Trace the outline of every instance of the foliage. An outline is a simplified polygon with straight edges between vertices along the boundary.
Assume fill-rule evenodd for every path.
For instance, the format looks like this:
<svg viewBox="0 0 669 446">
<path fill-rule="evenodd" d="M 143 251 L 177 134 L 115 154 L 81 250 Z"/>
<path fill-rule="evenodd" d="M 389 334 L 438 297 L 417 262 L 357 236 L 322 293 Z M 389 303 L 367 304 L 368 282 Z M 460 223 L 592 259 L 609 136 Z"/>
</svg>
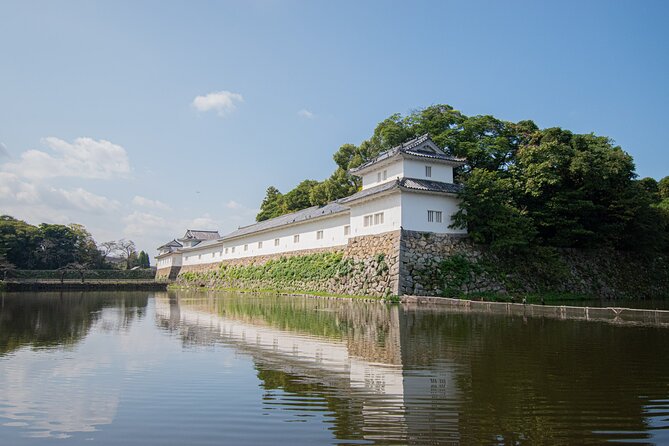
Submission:
<svg viewBox="0 0 669 446">
<path fill-rule="evenodd" d="M 142 250 L 138 255 L 138 260 L 137 258 L 138 266 L 141 268 L 150 268 L 150 260 L 148 254 Z"/>
<path fill-rule="evenodd" d="M 476 276 L 484 272 L 483 267 L 476 262 L 471 261 L 462 255 L 457 254 L 440 261 L 437 267 L 437 274 L 442 287 L 442 295 L 449 297 L 454 297 L 460 294 L 463 288 L 466 288 L 475 281 Z"/>
<path fill-rule="evenodd" d="M 122 249 L 124 253 L 129 253 L 127 257 L 132 264 L 133 255 L 136 260 L 136 253 L 133 241 L 104 242 L 99 249 L 91 235 L 84 226 L 77 224 L 64 225 L 43 223 L 37 226 L 31 225 L 23 221 L 4 214 L 0 219 L 0 257 L 6 263 L 18 269 L 56 269 L 73 264 L 79 264 L 86 268 L 98 269 L 111 268 L 106 258 L 112 253 Z"/>
<path fill-rule="evenodd" d="M 467 227 L 470 235 L 478 242 L 490 245 L 495 251 L 509 254 L 526 251 L 530 247 L 542 246 L 588 248 L 607 247 L 644 252 L 669 252 L 669 176 L 657 181 L 650 178 L 637 180 L 632 157 L 607 137 L 590 134 L 576 134 L 560 128 L 541 129 L 532 121 L 508 122 L 489 115 L 467 116 L 448 105 L 438 104 L 403 115 L 394 114 L 379 123 L 370 138 L 358 145 L 343 144 L 333 156 L 337 167 L 332 176 L 323 182 L 305 181 L 283 196 L 274 188 L 270 188 L 258 215 L 258 221 L 314 205 L 320 205 L 354 193 L 360 185 L 358 179 L 349 175 L 348 170 L 411 138 L 428 132 L 434 141 L 452 155 L 467 158 L 467 164 L 457 172 L 457 179 L 465 185 L 461 209 L 454 222 L 458 227 Z M 282 201 L 290 195 L 289 205 Z"/>
</svg>

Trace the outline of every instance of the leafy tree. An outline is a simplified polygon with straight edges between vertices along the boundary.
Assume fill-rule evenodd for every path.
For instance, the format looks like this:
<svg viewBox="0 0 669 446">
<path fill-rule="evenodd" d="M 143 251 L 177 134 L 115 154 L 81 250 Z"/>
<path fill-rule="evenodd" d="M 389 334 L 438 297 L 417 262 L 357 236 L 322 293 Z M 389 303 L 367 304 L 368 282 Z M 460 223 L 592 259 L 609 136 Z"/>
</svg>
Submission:
<svg viewBox="0 0 669 446">
<path fill-rule="evenodd" d="M 454 226 L 459 227 L 468 227 L 469 234 L 474 241 L 490 245 L 495 250 L 501 252 L 510 252 L 525 249 L 533 242 L 537 232 L 530 217 L 525 209 L 518 208 L 514 198 L 518 193 L 517 187 L 510 178 L 500 178 L 495 172 L 479 168 L 475 168 L 471 173 L 464 191 L 461 195 L 462 201 L 461 209 L 454 217 Z"/>
<path fill-rule="evenodd" d="M 664 200 L 669 199 L 669 176 L 665 176 L 665 177 L 661 179 L 658 183 L 658 191 L 660 198 Z"/>
<path fill-rule="evenodd" d="M 4 256 L 6 260 L 20 269 L 31 269 L 38 268 L 40 262 L 37 256 L 38 248 L 41 243 L 41 236 L 40 231 L 36 227 L 7 215 L 2 215 L 0 218 L 0 255 Z"/>
<path fill-rule="evenodd" d="M 286 213 L 283 196 L 280 191 L 273 186 L 269 186 L 266 192 L 266 196 L 261 204 L 260 211 L 256 217 L 256 221 L 260 222 L 269 219 L 279 216 Z"/>
<path fill-rule="evenodd" d="M 150 268 L 150 262 L 148 254 L 142 250 L 138 255 L 138 266 L 141 268 Z"/>
<path fill-rule="evenodd" d="M 294 212 L 311 206 L 310 194 L 312 190 L 319 182 L 312 180 L 304 180 L 294 189 L 284 195 L 284 203 L 286 212 Z"/>
</svg>

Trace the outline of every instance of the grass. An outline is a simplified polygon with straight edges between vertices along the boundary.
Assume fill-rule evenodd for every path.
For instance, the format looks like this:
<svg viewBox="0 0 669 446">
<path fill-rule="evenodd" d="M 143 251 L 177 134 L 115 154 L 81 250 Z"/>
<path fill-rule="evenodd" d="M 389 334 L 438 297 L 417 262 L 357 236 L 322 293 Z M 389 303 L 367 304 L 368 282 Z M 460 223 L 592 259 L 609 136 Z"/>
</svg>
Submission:
<svg viewBox="0 0 669 446">
<path fill-rule="evenodd" d="M 188 290 L 217 291 L 235 292 L 249 294 L 268 294 L 291 295 L 340 298 L 351 299 L 384 300 L 384 298 L 379 296 L 361 295 L 351 295 L 325 292 L 321 291 L 299 290 L 293 290 L 269 288 L 243 288 L 221 287 L 197 287 L 193 288 L 170 284 L 167 289 L 174 290 Z"/>
</svg>

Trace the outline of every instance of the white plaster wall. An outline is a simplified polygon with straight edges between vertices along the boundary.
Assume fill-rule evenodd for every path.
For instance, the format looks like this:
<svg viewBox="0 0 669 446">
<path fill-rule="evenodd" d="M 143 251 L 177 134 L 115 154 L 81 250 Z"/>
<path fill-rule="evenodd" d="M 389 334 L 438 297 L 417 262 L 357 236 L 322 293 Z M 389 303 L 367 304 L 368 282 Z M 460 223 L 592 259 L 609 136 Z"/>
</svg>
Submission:
<svg viewBox="0 0 669 446">
<path fill-rule="evenodd" d="M 402 224 L 402 212 L 400 204 L 400 193 L 398 192 L 392 194 L 359 204 L 355 204 L 351 206 L 351 214 L 350 218 L 351 224 L 351 235 L 354 236 L 377 234 L 395 230 L 399 230 Z M 372 215 L 379 212 L 384 212 L 384 223 L 379 225 L 375 225 L 364 227 L 364 215 Z"/>
<path fill-rule="evenodd" d="M 198 249 L 197 247 L 184 252 L 183 265 L 193 265 L 217 262 L 224 260 L 242 258 L 261 255 L 276 254 L 286 252 L 346 245 L 349 237 L 344 234 L 344 226 L 349 225 L 349 213 L 343 213 L 337 215 L 288 227 L 284 227 L 262 233 L 253 234 L 233 240 L 215 243 Z M 319 230 L 323 230 L 323 239 L 317 240 L 317 234 Z M 298 233 L 300 237 L 298 243 L 294 243 L 294 237 Z M 279 238 L 279 246 L 275 246 L 275 238 Z M 258 247 L 258 242 L 262 242 L 262 248 Z M 243 250 L 246 244 L 248 249 Z M 231 252 L 234 246 L 235 252 Z"/>
<path fill-rule="evenodd" d="M 405 159 L 403 169 L 405 177 L 421 179 L 428 179 L 430 180 L 451 183 L 453 182 L 453 167 L 445 164 L 431 162 L 428 160 L 424 160 Z M 431 177 L 426 177 L 425 172 L 425 166 L 431 166 Z"/>
<path fill-rule="evenodd" d="M 402 228 L 408 230 L 441 233 L 452 233 L 463 234 L 467 231 L 463 229 L 454 229 L 448 228 L 452 221 L 452 216 L 459 210 L 458 206 L 459 202 L 458 198 L 449 196 L 416 193 L 412 192 L 402 192 L 401 197 Z M 428 222 L 427 210 L 442 211 L 442 223 L 432 222 Z"/>
<path fill-rule="evenodd" d="M 362 189 L 366 189 L 377 185 L 396 180 L 404 176 L 402 159 L 398 158 L 395 162 L 379 168 L 362 176 Z M 381 172 L 386 171 L 386 180 L 378 181 L 378 172 Z"/>
<path fill-rule="evenodd" d="M 181 261 L 182 255 L 179 253 L 173 253 L 170 255 L 156 260 L 156 266 L 158 269 L 163 268 L 174 266 L 181 266 Z"/>
</svg>

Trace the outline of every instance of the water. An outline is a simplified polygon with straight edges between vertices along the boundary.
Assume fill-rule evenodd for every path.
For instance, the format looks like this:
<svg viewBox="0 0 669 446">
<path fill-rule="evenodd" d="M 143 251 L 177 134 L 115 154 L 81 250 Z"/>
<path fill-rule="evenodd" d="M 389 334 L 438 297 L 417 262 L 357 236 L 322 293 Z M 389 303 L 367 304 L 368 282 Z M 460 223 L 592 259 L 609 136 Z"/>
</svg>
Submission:
<svg viewBox="0 0 669 446">
<path fill-rule="evenodd" d="M 0 445 L 83 444 L 193 445 L 414 444 L 594 444 L 621 442 L 632 444 L 669 444 L 669 329 L 588 322 L 462 313 L 358 301 L 213 293 L 86 293 L 4 294 L 0 308 Z"/>
</svg>

